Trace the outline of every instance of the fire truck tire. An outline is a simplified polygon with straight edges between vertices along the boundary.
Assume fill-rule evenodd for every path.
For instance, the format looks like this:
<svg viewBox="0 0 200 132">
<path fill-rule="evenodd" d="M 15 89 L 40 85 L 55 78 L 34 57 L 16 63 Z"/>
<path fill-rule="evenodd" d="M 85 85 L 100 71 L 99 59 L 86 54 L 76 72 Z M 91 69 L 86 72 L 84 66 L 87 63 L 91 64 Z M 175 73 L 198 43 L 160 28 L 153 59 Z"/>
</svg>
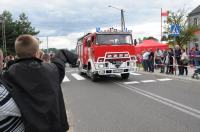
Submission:
<svg viewBox="0 0 200 132">
<path fill-rule="evenodd" d="M 82 72 L 82 68 L 83 70 L 82 65 L 79 61 L 78 63 L 78 71 L 80 75 L 84 75 L 84 72 Z"/>
<path fill-rule="evenodd" d="M 121 74 L 121 78 L 124 79 L 128 79 L 129 77 L 129 73 L 123 73 L 125 74 Z"/>
<path fill-rule="evenodd" d="M 97 73 L 93 73 L 92 71 L 90 78 L 91 76 L 91 80 L 94 82 L 96 82 L 98 79 L 98 74 Z"/>
<path fill-rule="evenodd" d="M 78 71 L 80 75 L 84 75 L 85 73 L 80 70 L 82 69 L 78 69 Z"/>
</svg>

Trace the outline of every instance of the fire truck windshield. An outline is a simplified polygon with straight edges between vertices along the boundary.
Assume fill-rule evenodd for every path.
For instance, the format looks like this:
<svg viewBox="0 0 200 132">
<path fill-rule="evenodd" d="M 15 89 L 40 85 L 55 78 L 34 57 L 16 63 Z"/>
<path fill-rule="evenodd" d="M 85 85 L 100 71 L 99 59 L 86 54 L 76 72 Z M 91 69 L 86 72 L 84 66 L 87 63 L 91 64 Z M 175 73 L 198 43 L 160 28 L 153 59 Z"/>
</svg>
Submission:
<svg viewBox="0 0 200 132">
<path fill-rule="evenodd" d="M 128 44 L 132 44 L 132 38 L 130 34 L 98 34 L 97 37 L 97 42 L 95 43 L 102 45 L 100 44 L 106 45 L 106 44 L 110 45 L 108 44 L 119 45 Z"/>
</svg>

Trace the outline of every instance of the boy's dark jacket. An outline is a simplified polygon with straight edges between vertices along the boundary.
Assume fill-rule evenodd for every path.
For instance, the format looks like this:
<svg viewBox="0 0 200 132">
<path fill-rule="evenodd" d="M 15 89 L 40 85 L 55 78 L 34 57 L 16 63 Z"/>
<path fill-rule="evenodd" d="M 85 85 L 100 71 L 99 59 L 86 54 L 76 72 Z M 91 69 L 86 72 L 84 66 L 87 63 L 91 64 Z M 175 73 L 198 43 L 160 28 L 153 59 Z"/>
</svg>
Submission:
<svg viewBox="0 0 200 132">
<path fill-rule="evenodd" d="M 67 50 L 62 50 L 58 52 L 52 62 L 53 63 L 45 63 L 40 60 L 36 58 L 26 58 L 17 60 L 3 75 L 2 78 L 10 88 L 9 90 L 14 100 L 18 106 L 21 112 L 23 121 L 25 128 L 26 132 L 66 132 L 69 128 L 64 102 L 63 95 L 61 89 L 61 84 L 63 79 L 65 75 L 65 62 L 72 63 L 77 61 L 77 56 Z"/>
</svg>

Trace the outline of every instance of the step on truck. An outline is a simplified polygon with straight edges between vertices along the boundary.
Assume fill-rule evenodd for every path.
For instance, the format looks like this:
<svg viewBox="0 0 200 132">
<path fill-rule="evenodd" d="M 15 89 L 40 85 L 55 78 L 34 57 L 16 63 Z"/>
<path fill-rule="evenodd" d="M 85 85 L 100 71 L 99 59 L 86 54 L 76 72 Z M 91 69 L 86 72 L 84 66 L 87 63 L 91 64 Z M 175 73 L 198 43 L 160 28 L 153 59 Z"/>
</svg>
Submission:
<svg viewBox="0 0 200 132">
<path fill-rule="evenodd" d="M 100 31 L 92 33 L 88 33 L 78 39 L 77 44 L 76 51 L 78 55 L 78 62 L 77 62 L 80 75 L 81 74 L 87 74 L 93 81 L 97 81 L 98 78 L 102 76 L 109 75 L 121 75 L 122 80 L 123 79 L 128 79 L 129 77 L 130 72 L 133 72 L 137 70 L 136 64 L 135 47 L 133 44 L 132 34 L 131 31 L 119 31 L 115 29 L 111 29 L 104 31 Z"/>
</svg>

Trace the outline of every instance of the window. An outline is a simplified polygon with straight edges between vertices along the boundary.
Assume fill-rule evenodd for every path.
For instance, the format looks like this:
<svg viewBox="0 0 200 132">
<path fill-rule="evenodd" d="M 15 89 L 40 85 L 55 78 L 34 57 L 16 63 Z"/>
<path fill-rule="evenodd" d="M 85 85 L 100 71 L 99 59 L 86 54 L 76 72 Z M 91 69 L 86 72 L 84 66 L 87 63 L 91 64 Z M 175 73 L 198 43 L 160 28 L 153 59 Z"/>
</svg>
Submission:
<svg viewBox="0 0 200 132">
<path fill-rule="evenodd" d="M 132 44 L 132 39 L 131 35 L 127 34 L 100 34 L 98 35 L 97 36 L 97 43 L 100 44 L 108 44 L 119 45 L 128 44 Z"/>
<path fill-rule="evenodd" d="M 194 26 L 198 26 L 198 19 L 196 18 L 194 18 L 194 24 L 193 22 Z"/>
</svg>

